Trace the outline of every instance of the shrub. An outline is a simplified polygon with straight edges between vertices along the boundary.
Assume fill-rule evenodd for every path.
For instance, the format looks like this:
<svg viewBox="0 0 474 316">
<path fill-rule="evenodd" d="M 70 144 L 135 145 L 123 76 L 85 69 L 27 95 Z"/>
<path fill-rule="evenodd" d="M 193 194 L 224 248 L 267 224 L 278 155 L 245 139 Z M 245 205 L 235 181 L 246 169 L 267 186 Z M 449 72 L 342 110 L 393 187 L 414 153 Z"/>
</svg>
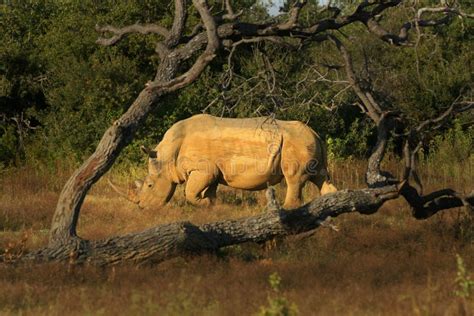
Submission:
<svg viewBox="0 0 474 316">
<path fill-rule="evenodd" d="M 458 254 L 456 254 L 457 268 L 457 275 L 455 281 L 457 285 L 457 289 L 455 291 L 456 296 L 464 298 L 469 298 L 474 290 L 474 280 L 471 279 L 469 273 L 466 268 L 463 261 L 462 257 Z"/>
<path fill-rule="evenodd" d="M 298 315 L 298 309 L 296 304 L 289 302 L 285 297 L 280 294 L 281 281 L 281 277 L 275 272 L 270 275 L 268 281 L 270 285 L 273 295 L 268 297 L 268 306 L 262 306 L 257 314 L 259 316 L 287 316 Z"/>
</svg>

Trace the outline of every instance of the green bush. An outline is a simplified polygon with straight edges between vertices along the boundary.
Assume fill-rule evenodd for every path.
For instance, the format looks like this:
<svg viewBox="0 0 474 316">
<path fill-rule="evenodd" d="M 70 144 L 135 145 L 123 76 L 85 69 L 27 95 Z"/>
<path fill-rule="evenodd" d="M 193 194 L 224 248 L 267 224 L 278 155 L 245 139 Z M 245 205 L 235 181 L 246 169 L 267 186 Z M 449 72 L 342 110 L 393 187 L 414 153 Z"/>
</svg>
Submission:
<svg viewBox="0 0 474 316">
<path fill-rule="evenodd" d="M 438 135 L 433 139 L 430 145 L 430 150 L 429 157 L 434 163 L 443 164 L 448 164 L 459 163 L 473 158 L 472 156 L 474 152 L 473 144 L 474 138 L 474 127 L 472 126 L 464 130 L 460 120 L 454 120 L 453 127 L 448 129 L 444 134 Z"/>
</svg>

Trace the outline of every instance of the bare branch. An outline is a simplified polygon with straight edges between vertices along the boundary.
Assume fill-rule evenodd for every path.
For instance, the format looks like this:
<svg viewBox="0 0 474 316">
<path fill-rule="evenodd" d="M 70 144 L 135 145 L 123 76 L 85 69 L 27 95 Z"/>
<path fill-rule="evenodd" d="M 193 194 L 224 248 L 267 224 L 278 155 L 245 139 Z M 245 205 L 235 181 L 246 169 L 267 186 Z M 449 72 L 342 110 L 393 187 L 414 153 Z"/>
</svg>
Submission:
<svg viewBox="0 0 474 316">
<path fill-rule="evenodd" d="M 413 142 L 413 136 L 406 139 L 403 150 L 404 159 L 405 167 L 403 177 L 403 181 L 409 181 L 410 177 L 413 177 L 415 183 L 418 188 L 417 189 L 418 194 L 423 194 L 423 186 L 417 172 L 416 165 L 416 156 L 421 147 L 423 143 L 420 140 L 414 149 L 411 149 L 411 142 Z"/>
<path fill-rule="evenodd" d="M 410 46 L 413 44 L 408 41 L 408 36 L 409 32 L 412 28 L 416 26 L 423 27 L 430 27 L 439 25 L 446 24 L 451 20 L 450 16 L 445 16 L 441 18 L 436 20 L 417 20 L 405 23 L 400 29 L 398 35 L 390 33 L 385 29 L 377 22 L 375 18 L 366 19 L 365 23 L 367 26 L 368 30 L 377 36 L 384 41 L 392 45 L 401 46 Z"/>
<path fill-rule="evenodd" d="M 356 190 L 344 190 L 318 198 L 299 208 L 288 211 L 280 209 L 278 205 L 268 205 L 273 210 L 264 212 L 254 216 L 230 220 L 226 220 L 200 225 L 195 225 L 189 222 L 178 222 L 154 227 L 138 233 L 112 237 L 103 240 L 89 241 L 81 240 L 78 244 L 64 243 L 54 247 L 44 248 L 30 253 L 19 259 L 26 261 L 41 262 L 54 261 L 69 261 L 72 253 L 76 264 L 87 263 L 98 265 L 114 265 L 122 263 L 157 263 L 173 257 L 219 250 L 219 248 L 249 242 L 263 242 L 279 236 L 285 236 L 294 235 L 310 231 L 322 226 L 331 226 L 325 222 L 329 217 L 333 218 L 345 214 L 358 212 L 362 214 L 374 214 L 384 202 L 398 196 L 398 188 L 393 186 L 383 188 Z M 0 262 L 4 259 L 0 255 Z"/>
<path fill-rule="evenodd" d="M 210 13 L 206 0 L 193 0 L 193 2 L 200 15 L 206 29 L 207 39 L 207 46 L 205 51 L 199 56 L 194 64 L 187 72 L 176 78 L 166 83 L 156 82 L 149 82 L 146 89 L 150 92 L 160 90 L 160 93 L 172 92 L 188 84 L 196 79 L 215 56 L 215 52 L 218 48 L 220 43 L 218 38 L 216 24 L 213 17 Z"/>
<path fill-rule="evenodd" d="M 343 57 L 345 64 L 345 68 L 348 79 L 354 91 L 362 102 L 369 117 L 377 124 L 378 124 L 381 118 L 383 112 L 379 104 L 377 103 L 369 90 L 363 88 L 355 74 L 351 56 L 343 43 L 335 36 L 329 35 L 328 37 L 336 46 L 341 53 Z"/>
<path fill-rule="evenodd" d="M 424 196 L 420 195 L 416 189 L 408 184 L 406 180 L 400 188 L 400 193 L 412 207 L 413 216 L 418 219 L 427 219 L 440 211 L 452 208 L 465 206 L 472 211 L 472 207 L 474 206 L 474 196 L 472 193 L 468 196 L 463 196 L 455 191 L 450 189 L 444 189 L 436 191 Z"/>
<path fill-rule="evenodd" d="M 265 73 L 267 74 L 265 77 L 268 90 L 270 94 L 274 92 L 276 85 L 276 79 L 275 70 L 267 54 L 263 53 L 263 58 L 266 70 Z M 269 77 L 272 79 L 270 80 L 269 81 Z"/>
<path fill-rule="evenodd" d="M 231 1 L 229 0 L 224 0 L 224 4 L 226 12 L 226 14 L 222 15 L 221 19 L 222 18 L 224 20 L 233 21 L 235 20 L 242 15 L 244 11 L 242 10 L 241 10 L 237 13 L 235 13 L 231 4 Z"/>
<path fill-rule="evenodd" d="M 288 48 L 295 49 L 297 48 L 283 39 L 277 36 L 264 36 L 262 37 L 244 38 L 238 41 L 233 43 L 232 46 L 235 47 L 245 43 L 255 43 L 262 42 L 266 41 L 285 46 Z"/>
<path fill-rule="evenodd" d="M 417 16 L 418 20 L 421 20 L 421 16 L 425 13 L 443 13 L 448 14 L 448 13 L 452 14 L 457 15 L 464 18 L 474 18 L 474 14 L 468 14 L 458 8 L 450 7 L 437 7 L 433 8 L 426 7 L 419 9 L 417 12 Z"/>
<path fill-rule="evenodd" d="M 296 1 L 293 6 L 289 12 L 289 16 L 287 21 L 284 23 L 277 25 L 277 28 L 281 30 L 288 30 L 293 28 L 297 26 L 298 24 L 299 15 L 302 8 L 307 4 L 307 0 L 296 0 Z"/>
<path fill-rule="evenodd" d="M 474 18 L 474 14 L 468 14 L 457 8 L 445 7 L 439 7 L 437 8 L 422 8 L 417 11 L 416 18 L 412 21 L 404 23 L 400 29 L 398 35 L 389 32 L 379 24 L 376 18 L 376 14 L 361 20 L 363 21 L 371 32 L 383 40 L 393 45 L 401 46 L 402 45 L 413 45 L 408 40 L 408 35 L 410 30 L 415 27 L 430 27 L 447 24 L 451 21 L 454 16 L 459 16 L 463 18 Z M 425 20 L 421 19 L 422 15 L 429 12 L 430 13 L 444 13 L 443 17 L 435 19 L 429 19 Z"/>
<path fill-rule="evenodd" d="M 110 46 L 115 44 L 121 40 L 128 35 L 133 33 L 148 34 L 152 33 L 161 35 L 165 38 L 169 36 L 169 31 L 165 28 L 159 25 L 153 24 L 148 24 L 142 25 L 138 24 L 134 24 L 122 28 L 118 28 L 108 25 L 102 26 L 96 25 L 95 30 L 100 33 L 110 33 L 115 34 L 109 38 L 99 38 L 96 42 L 97 44 L 105 46 Z"/>
<path fill-rule="evenodd" d="M 173 24 L 170 32 L 166 39 L 166 47 L 170 48 L 174 47 L 179 44 L 184 30 L 187 18 L 186 0 L 175 0 L 174 2 L 175 10 Z"/>
<path fill-rule="evenodd" d="M 321 42 L 329 39 L 327 35 L 320 34 L 330 30 L 337 30 L 349 24 L 359 21 L 365 24 L 372 20 L 376 23 L 376 18 L 385 10 L 399 4 L 402 0 L 386 1 L 365 1 L 360 4 L 353 14 L 340 17 L 336 14 L 331 18 L 319 20 L 311 26 L 302 28 L 298 24 L 299 13 L 307 1 L 299 0 L 295 4 L 290 12 L 288 20 L 282 24 L 266 23 L 257 23 L 237 22 L 227 23 L 219 25 L 217 30 L 219 37 L 222 41 L 229 41 L 236 42 L 242 39 L 246 39 L 262 37 L 273 38 L 277 37 L 282 38 L 288 37 L 302 39 L 308 39 L 314 42 Z M 203 47 L 206 43 L 207 39 L 206 35 L 202 30 L 202 25 L 198 24 L 193 30 L 191 35 L 183 37 L 182 41 L 185 45 L 179 49 L 176 53 L 182 59 L 187 59 L 195 52 Z M 384 34 L 388 34 L 387 32 L 379 34 L 385 40 Z M 224 45 L 229 47 L 229 44 Z"/>
<path fill-rule="evenodd" d="M 391 112 L 384 112 L 380 117 L 380 119 L 377 123 L 377 141 L 375 146 L 369 158 L 368 163 L 366 174 L 366 182 L 369 187 L 379 187 L 384 186 L 388 184 L 394 184 L 399 182 L 394 176 L 387 172 L 381 172 L 381 163 L 384 157 L 386 148 L 389 138 L 389 131 L 393 128 L 389 117 L 394 114 Z"/>
<path fill-rule="evenodd" d="M 332 18 L 328 19 L 324 19 L 319 21 L 313 25 L 307 28 L 302 31 L 313 34 L 317 34 L 329 30 L 336 30 L 341 28 L 344 26 L 352 23 L 358 21 L 362 22 L 366 25 L 367 20 L 374 18 L 379 15 L 385 10 L 391 7 L 397 6 L 402 0 L 386 1 L 368 1 L 367 0 L 359 4 L 356 9 L 352 14 L 337 18 L 339 14 L 336 10 L 336 14 Z M 369 8 L 376 5 L 378 6 L 371 11 L 365 11 Z"/>
<path fill-rule="evenodd" d="M 448 109 L 438 116 L 438 117 L 426 120 L 420 123 L 416 128 L 416 132 L 421 132 L 429 127 L 433 129 L 439 128 L 444 120 L 449 117 L 449 116 L 468 111 L 474 108 L 474 102 L 470 101 L 466 101 L 458 102 L 459 96 L 451 105 Z M 456 105 L 460 105 L 461 104 L 463 105 L 456 107 Z"/>
</svg>

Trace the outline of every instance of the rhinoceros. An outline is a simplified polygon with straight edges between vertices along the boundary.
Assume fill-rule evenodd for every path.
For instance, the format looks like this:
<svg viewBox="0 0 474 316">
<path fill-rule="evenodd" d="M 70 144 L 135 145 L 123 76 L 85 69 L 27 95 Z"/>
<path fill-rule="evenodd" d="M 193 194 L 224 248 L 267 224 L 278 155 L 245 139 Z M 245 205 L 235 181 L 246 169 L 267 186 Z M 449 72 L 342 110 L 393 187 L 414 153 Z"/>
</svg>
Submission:
<svg viewBox="0 0 474 316">
<path fill-rule="evenodd" d="M 287 186 L 286 196 L 283 208 L 290 209 L 302 205 L 302 188 L 308 180 L 312 182 L 320 189 L 321 195 L 336 191 L 335 187 L 330 183 L 327 168 L 327 157 L 324 143 L 317 133 L 302 122 L 277 120 L 268 117 L 248 118 L 223 118 L 202 114 L 175 123 L 165 134 L 162 140 L 153 151 L 143 148 L 148 155 L 148 174 L 143 181 L 135 181 L 135 188 L 128 191 L 128 198 L 142 208 L 154 208 L 162 206 L 171 199 L 178 184 L 185 183 L 185 192 L 186 200 L 195 205 L 211 205 L 216 197 L 216 191 L 219 184 L 239 189 L 250 190 L 260 190 L 279 183 L 285 178 Z"/>
</svg>

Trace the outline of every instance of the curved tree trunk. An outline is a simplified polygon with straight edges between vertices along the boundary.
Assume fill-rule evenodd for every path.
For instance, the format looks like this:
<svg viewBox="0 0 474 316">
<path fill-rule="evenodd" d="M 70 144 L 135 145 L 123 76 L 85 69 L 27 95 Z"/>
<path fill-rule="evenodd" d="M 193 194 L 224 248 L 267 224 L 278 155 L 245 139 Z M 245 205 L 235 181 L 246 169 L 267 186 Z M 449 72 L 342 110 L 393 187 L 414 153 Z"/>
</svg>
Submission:
<svg viewBox="0 0 474 316">
<path fill-rule="evenodd" d="M 77 239 L 76 228 L 81 206 L 88 191 L 91 187 L 104 173 L 108 171 L 123 148 L 131 142 L 136 131 L 144 121 L 158 99 L 158 95 L 144 89 L 127 112 L 110 127 L 105 132 L 95 151 L 69 179 L 61 192 L 51 226 L 49 246 L 57 246 Z"/>
</svg>

